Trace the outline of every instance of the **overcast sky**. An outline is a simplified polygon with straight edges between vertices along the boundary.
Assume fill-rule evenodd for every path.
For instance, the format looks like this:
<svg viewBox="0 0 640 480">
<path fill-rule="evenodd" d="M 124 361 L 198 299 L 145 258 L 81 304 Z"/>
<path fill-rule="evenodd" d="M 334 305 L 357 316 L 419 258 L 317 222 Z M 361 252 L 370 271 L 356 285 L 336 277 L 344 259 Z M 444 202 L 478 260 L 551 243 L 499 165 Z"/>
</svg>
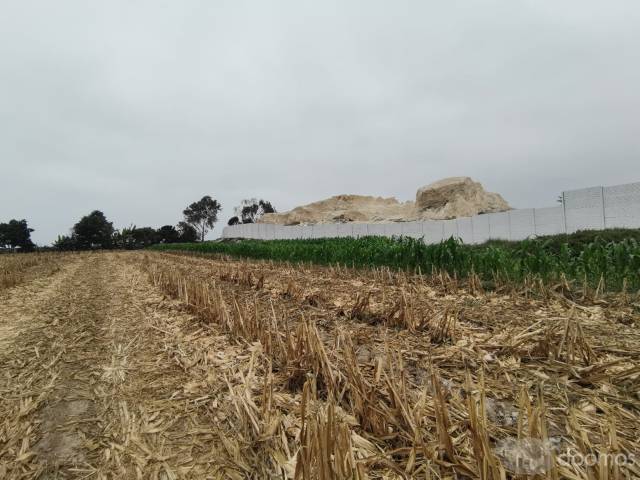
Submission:
<svg viewBox="0 0 640 480">
<path fill-rule="evenodd" d="M 254 1 L 26 1 L 0 0 L 0 221 L 25 217 L 34 229 L 33 239 L 47 245 L 91 210 L 102 209 L 116 227 L 176 224 L 185 205 L 207 194 L 219 200 L 225 209 L 212 237 L 217 237 L 241 198 L 263 197 L 282 210 L 340 193 L 372 194 L 412 200 L 418 187 L 446 176 L 470 175 L 517 207 L 550 206 L 562 189 L 640 181 L 640 3 L 636 0 L 426 1 Z"/>
</svg>

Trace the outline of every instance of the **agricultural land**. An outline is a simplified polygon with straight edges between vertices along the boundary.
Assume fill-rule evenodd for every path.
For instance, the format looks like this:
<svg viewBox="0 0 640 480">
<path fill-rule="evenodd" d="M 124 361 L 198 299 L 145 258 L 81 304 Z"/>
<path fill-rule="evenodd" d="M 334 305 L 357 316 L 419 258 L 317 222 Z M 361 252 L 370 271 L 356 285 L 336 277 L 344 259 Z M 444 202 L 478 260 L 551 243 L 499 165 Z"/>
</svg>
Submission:
<svg viewBox="0 0 640 480">
<path fill-rule="evenodd" d="M 418 478 L 422 479 L 511 478 L 621 479 L 640 478 L 640 347 L 639 251 L 637 239 L 609 238 L 551 238 L 516 244 L 500 243 L 469 247 L 453 241 L 431 246 L 409 240 L 371 238 L 265 242 L 251 241 L 175 244 L 148 250 L 0 255 L 0 479 L 70 478 L 237 479 L 249 478 L 332 479 Z"/>
</svg>

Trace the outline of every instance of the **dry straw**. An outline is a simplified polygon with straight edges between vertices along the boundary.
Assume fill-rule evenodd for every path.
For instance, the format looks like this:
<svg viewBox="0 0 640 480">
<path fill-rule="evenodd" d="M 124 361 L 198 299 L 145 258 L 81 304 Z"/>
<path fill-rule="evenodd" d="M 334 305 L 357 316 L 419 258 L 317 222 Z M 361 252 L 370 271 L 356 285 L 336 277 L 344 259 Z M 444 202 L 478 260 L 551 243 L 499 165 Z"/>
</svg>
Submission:
<svg viewBox="0 0 640 480">
<path fill-rule="evenodd" d="M 412 276 L 382 268 L 368 273 L 337 267 L 294 267 L 269 263 L 198 259 L 184 256 L 151 254 L 145 263 L 152 282 L 179 299 L 203 320 L 223 327 L 237 341 L 261 344 L 256 362 L 269 368 L 261 395 L 247 386 L 237 408 L 238 420 L 255 438 L 246 447 L 267 455 L 265 462 L 276 465 L 293 478 L 535 478 L 632 478 L 640 474 L 639 465 L 601 462 L 589 467 L 566 461 L 563 452 L 614 454 L 630 459 L 637 450 L 640 419 L 637 316 L 636 299 L 587 295 L 577 303 L 537 283 L 501 293 L 484 291 L 473 275 L 466 286 L 444 273 Z M 522 472 L 514 457 L 523 457 L 543 470 Z M 542 449 L 523 448 L 528 445 L 544 445 Z M 272 451 L 263 450 L 268 438 Z"/>
</svg>

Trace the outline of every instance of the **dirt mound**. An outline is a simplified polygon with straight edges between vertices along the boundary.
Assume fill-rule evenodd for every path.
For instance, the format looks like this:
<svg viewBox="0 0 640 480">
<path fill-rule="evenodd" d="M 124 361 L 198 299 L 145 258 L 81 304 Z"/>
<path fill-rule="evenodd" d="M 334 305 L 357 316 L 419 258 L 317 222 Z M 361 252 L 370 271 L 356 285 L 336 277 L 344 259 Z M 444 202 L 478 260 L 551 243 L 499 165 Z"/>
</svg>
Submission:
<svg viewBox="0 0 640 480">
<path fill-rule="evenodd" d="M 405 218 L 416 215 L 414 202 L 401 203 L 394 198 L 390 198 L 356 195 L 338 195 L 330 198 L 295 208 L 290 211 L 282 213 L 266 214 L 261 218 L 261 222 L 289 225 L 303 223 L 363 222 L 401 221 Z"/>
<path fill-rule="evenodd" d="M 468 177 L 450 177 L 420 188 L 416 194 L 416 208 L 421 212 L 428 214 L 428 218 L 440 219 L 473 216 L 482 213 L 488 213 L 509 210 L 510 208 L 506 201 L 498 194 L 485 191 L 481 184 Z"/>
<path fill-rule="evenodd" d="M 264 215 L 260 221 L 264 223 L 287 225 L 344 222 L 391 222 L 436 219 L 445 219 L 470 216 L 482 213 L 505 211 L 511 209 L 505 200 L 498 194 L 485 191 L 481 184 L 468 177 L 450 177 L 420 188 L 416 194 L 416 202 L 400 202 L 394 198 L 354 195 L 339 195 L 323 200 L 295 208 L 287 212 Z"/>
</svg>

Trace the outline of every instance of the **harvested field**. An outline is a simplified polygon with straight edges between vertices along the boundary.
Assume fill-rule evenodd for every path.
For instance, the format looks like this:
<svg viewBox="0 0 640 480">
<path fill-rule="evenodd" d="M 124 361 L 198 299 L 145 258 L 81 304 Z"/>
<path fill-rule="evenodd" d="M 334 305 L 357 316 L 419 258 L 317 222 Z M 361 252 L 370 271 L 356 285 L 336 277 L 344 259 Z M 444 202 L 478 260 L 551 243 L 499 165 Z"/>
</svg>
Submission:
<svg viewBox="0 0 640 480">
<path fill-rule="evenodd" d="M 55 272 L 58 268 L 62 255 L 57 253 L 31 253 L 29 254 L 4 254 L 0 255 L 0 290 L 16 285 L 30 278 L 42 277 Z"/>
<path fill-rule="evenodd" d="M 608 294 L 592 291 L 566 298 L 560 289 L 532 283 L 485 293 L 476 277 L 459 281 L 445 274 L 431 276 L 411 275 L 386 269 L 358 270 L 146 252 L 78 254 L 60 258 L 60 269 L 49 277 L 36 278 L 0 292 L 0 325 L 15 332 L 0 348 L 0 478 L 298 478 L 302 479 L 393 478 L 539 478 L 604 479 L 640 477 L 639 443 L 640 429 L 640 301 L 636 293 Z"/>
</svg>

